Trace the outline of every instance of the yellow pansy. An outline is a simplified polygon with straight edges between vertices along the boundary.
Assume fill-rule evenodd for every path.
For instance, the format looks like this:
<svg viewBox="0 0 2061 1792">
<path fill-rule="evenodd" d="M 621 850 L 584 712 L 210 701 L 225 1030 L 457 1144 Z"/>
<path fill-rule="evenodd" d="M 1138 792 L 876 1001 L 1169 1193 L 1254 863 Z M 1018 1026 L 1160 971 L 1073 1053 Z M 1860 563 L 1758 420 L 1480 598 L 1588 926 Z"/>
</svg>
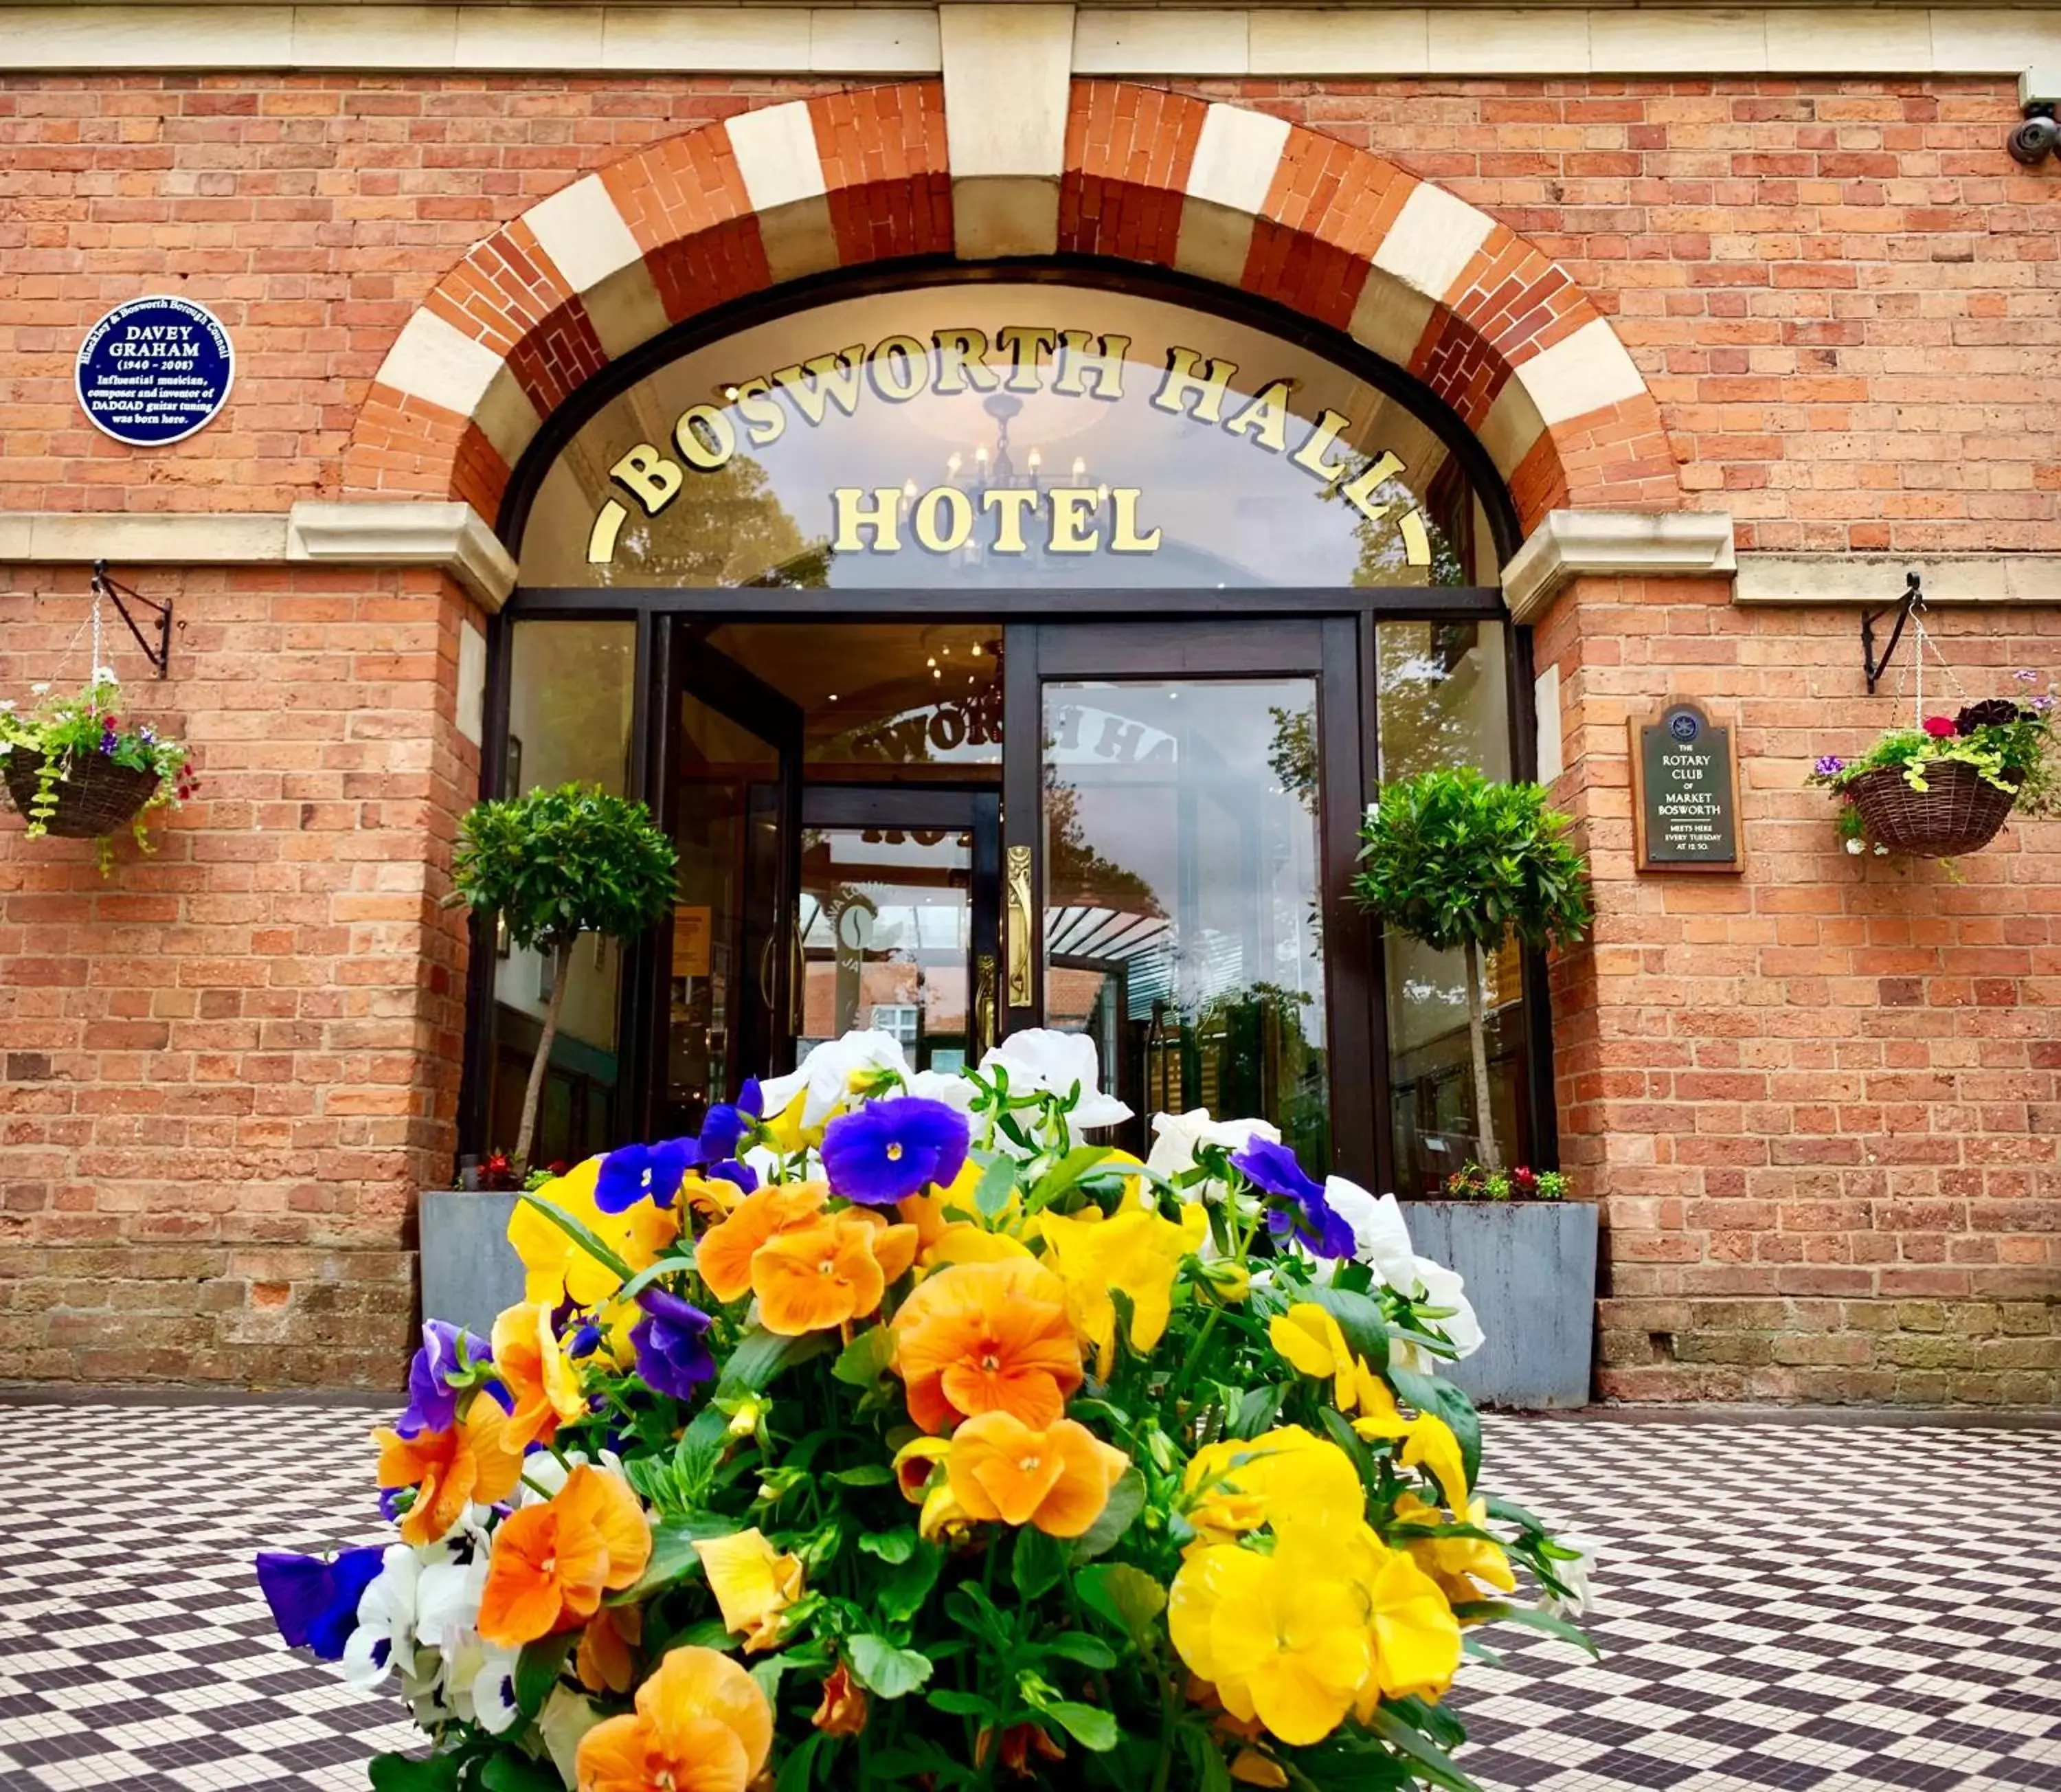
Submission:
<svg viewBox="0 0 2061 1792">
<path fill-rule="evenodd" d="M 1483 1538 L 1451 1534 L 1404 1539 L 1402 1547 L 1453 1602 L 1466 1602 L 1482 1598 L 1482 1588 L 1477 1582 L 1504 1593 L 1514 1592 L 1516 1582 L 1506 1553 L 1499 1545 Z M 1427 1526 L 1442 1525 L 1444 1514 L 1410 1493 L 1398 1500 L 1394 1515 L 1399 1522 Z M 1487 1501 L 1476 1498 L 1465 1512 L 1454 1515 L 1477 1529 L 1487 1528 Z"/>
<path fill-rule="evenodd" d="M 506 1234 L 526 1270 L 525 1298 L 530 1304 L 554 1309 L 568 1298 L 584 1307 L 602 1301 L 622 1284 L 615 1272 L 591 1257 L 562 1228 L 526 1201 L 518 1201 Z M 622 1214 L 604 1213 L 595 1203 L 594 1195 L 602 1158 L 597 1155 L 533 1193 L 536 1199 L 561 1209 L 586 1227 L 634 1273 L 649 1265 L 676 1239 L 680 1225 L 678 1209 L 639 1201 Z"/>
<path fill-rule="evenodd" d="M 1449 1686 L 1463 1654 L 1459 1626 L 1443 1591 L 1409 1555 L 1381 1549 L 1382 1558 L 1372 1574 L 1355 1583 L 1367 1605 L 1372 1664 L 1353 1702 L 1356 1712 L 1365 1722 L 1380 1699 L 1415 1696 L 1435 1702 Z"/>
<path fill-rule="evenodd" d="M 1173 1644 L 1192 1672 L 1212 1684 L 1227 1710 L 1236 1718 L 1255 1718 L 1283 1742 L 1303 1746 L 1319 1742 L 1339 1724 L 1372 1670 L 1373 1649 L 1360 1598 L 1355 1587 L 1291 1562 L 1231 1545 L 1215 1545 L 1196 1552 L 1184 1562 L 1171 1589 L 1168 1617 Z"/>
<path fill-rule="evenodd" d="M 1362 1417 L 1354 1421 L 1353 1429 L 1368 1440 L 1403 1440 L 1404 1445 L 1401 1459 L 1404 1466 L 1429 1469 L 1455 1514 L 1468 1509 L 1468 1491 L 1463 1453 L 1458 1439 L 1443 1418 L 1427 1413 L 1411 1418 L 1403 1417 L 1386 1384 L 1373 1381 L 1373 1398 L 1362 1400 Z"/>
<path fill-rule="evenodd" d="M 722 1537 L 697 1541 L 694 1545 L 728 1631 L 742 1638 L 747 1653 L 773 1648 L 781 1641 L 784 1626 L 783 1613 L 802 1594 L 802 1569 L 797 1557 L 777 1552 L 758 1529 L 753 1528 Z"/>
<path fill-rule="evenodd" d="M 964 1222 L 954 1222 L 943 1228 L 926 1257 L 930 1267 L 941 1267 L 953 1264 L 999 1261 L 1006 1258 L 1029 1258 L 1033 1253 L 1018 1239 L 1002 1233 L 990 1233 L 977 1225 Z"/>
<path fill-rule="evenodd" d="M 1194 1501 L 1186 1515 L 1205 1545 L 1221 1542 L 1266 1524 L 1279 1535 L 1295 1529 L 1315 1533 L 1339 1533 L 1364 1523 L 1365 1493 L 1353 1463 L 1338 1446 L 1296 1426 L 1286 1426 L 1250 1440 L 1228 1440 L 1203 1448 L 1193 1457 L 1184 1477 L 1184 1489 Z"/>
<path fill-rule="evenodd" d="M 790 1156 L 802 1150 L 806 1145 L 820 1143 L 823 1125 L 805 1129 L 802 1119 L 809 1093 L 805 1084 L 779 1112 L 765 1116 L 762 1123 L 774 1149 L 782 1154 Z"/>
<path fill-rule="evenodd" d="M 1362 1409 L 1379 1412 L 1383 1402 L 1392 1410 L 1393 1401 L 1366 1364 L 1351 1348 L 1335 1316 L 1315 1302 L 1302 1302 L 1269 1321 L 1269 1338 L 1276 1351 L 1301 1373 L 1333 1381 L 1335 1403 L 1340 1412 L 1348 1414 Z"/>
<path fill-rule="evenodd" d="M 1097 1349 L 1097 1377 L 1106 1380 L 1115 1364 L 1116 1313 L 1110 1289 L 1122 1289 L 1133 1303 L 1129 1341 L 1140 1353 L 1151 1350 L 1163 1334 L 1171 1317 L 1172 1288 L 1182 1261 L 1197 1249 L 1207 1229 L 1207 1217 L 1198 1205 L 1185 1209 L 1181 1221 L 1167 1221 L 1151 1210 L 1132 1209 L 1103 1220 L 1091 1209 L 1079 1217 L 1042 1215 L 1037 1221 L 1053 1265 L 1066 1285 L 1069 1314 L 1079 1334 Z"/>
</svg>

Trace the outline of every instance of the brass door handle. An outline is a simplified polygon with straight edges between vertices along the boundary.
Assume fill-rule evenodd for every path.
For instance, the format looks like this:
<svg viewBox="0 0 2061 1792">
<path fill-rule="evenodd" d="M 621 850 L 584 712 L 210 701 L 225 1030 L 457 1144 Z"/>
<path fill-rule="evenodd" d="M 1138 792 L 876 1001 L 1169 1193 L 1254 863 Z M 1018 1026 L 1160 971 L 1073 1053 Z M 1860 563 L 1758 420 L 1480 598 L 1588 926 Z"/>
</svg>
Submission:
<svg viewBox="0 0 2061 1792">
<path fill-rule="evenodd" d="M 1033 1002 L 1032 948 L 1032 848 L 1027 845 L 1012 845 L 1006 849 L 1005 876 L 1006 921 L 1007 1000 L 1013 1008 L 1027 1008 Z"/>
<path fill-rule="evenodd" d="M 996 1044 L 997 961 L 994 953 L 981 952 L 975 956 L 975 996 L 974 1007 L 974 1047 L 977 1059 L 983 1057 Z"/>
</svg>

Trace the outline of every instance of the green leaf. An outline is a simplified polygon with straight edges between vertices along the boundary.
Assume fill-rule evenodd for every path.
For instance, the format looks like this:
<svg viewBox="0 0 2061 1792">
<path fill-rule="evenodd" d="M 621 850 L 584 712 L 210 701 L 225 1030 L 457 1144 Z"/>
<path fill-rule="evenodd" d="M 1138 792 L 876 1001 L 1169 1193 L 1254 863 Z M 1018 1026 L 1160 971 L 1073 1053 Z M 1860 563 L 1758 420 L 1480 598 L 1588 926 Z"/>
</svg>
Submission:
<svg viewBox="0 0 2061 1792">
<path fill-rule="evenodd" d="M 1024 1598 L 1035 1600 L 1058 1584 L 1067 1571 L 1070 1555 L 1067 1545 L 1027 1525 L 1017 1530 L 1013 1547 L 1011 1569 L 1013 1583 Z"/>
<path fill-rule="evenodd" d="M 1092 1669 L 1107 1670 L 1117 1666 L 1117 1657 L 1102 1640 L 1083 1632 L 1063 1632 L 1040 1641 L 1036 1646 L 1041 1652 L 1054 1654 Z"/>
<path fill-rule="evenodd" d="M 833 1471 L 823 1478 L 851 1488 L 890 1485 L 895 1479 L 892 1469 L 883 1464 L 863 1464 L 848 1469 Z"/>
<path fill-rule="evenodd" d="M 998 1707 L 978 1694 L 948 1689 L 941 1689 L 926 1694 L 926 1702 L 933 1707 L 950 1715 L 976 1718 L 989 1722 L 998 1721 L 1001 1714 Z"/>
<path fill-rule="evenodd" d="M 1166 1589 L 1148 1573 L 1129 1564 L 1118 1563 L 1092 1565 L 1077 1576 L 1072 1584 L 1084 1604 L 1126 1633 L 1142 1648 L 1147 1644 L 1169 1601 Z"/>
<path fill-rule="evenodd" d="M 1107 1505 L 1094 1524 L 1072 1545 L 1071 1558 L 1075 1563 L 1089 1562 L 1112 1548 L 1122 1537 L 1144 1506 L 1146 1491 L 1143 1478 L 1135 1467 L 1127 1469 L 1111 1488 Z"/>
<path fill-rule="evenodd" d="M 792 1665 L 785 1654 L 777 1654 L 763 1657 L 749 1669 L 750 1676 L 766 1699 L 769 1707 L 777 1710 L 777 1700 L 780 1683 Z"/>
<path fill-rule="evenodd" d="M 521 1649 L 514 1680 L 517 1706 L 525 1717 L 533 1716 L 539 1710 L 555 1682 L 578 1637 L 577 1631 L 566 1631 L 530 1642 Z"/>
<path fill-rule="evenodd" d="M 434 1754 L 422 1759 L 393 1752 L 374 1756 L 368 1764 L 369 1778 L 374 1792 L 456 1792 L 461 1763 L 454 1754 Z"/>
<path fill-rule="evenodd" d="M 627 1590 L 610 1596 L 605 1602 L 611 1606 L 641 1604 L 657 1594 L 700 1575 L 701 1565 L 694 1543 L 730 1535 L 742 1528 L 734 1519 L 714 1513 L 662 1520 L 654 1529 L 651 1551 L 642 1577 Z"/>
<path fill-rule="evenodd" d="M 1432 1413 L 1443 1419 L 1454 1433 L 1459 1445 L 1467 1484 L 1471 1489 L 1479 1477 L 1483 1437 L 1479 1416 L 1467 1395 L 1455 1385 L 1427 1375 L 1391 1368 L 1387 1377 L 1398 1395 L 1422 1413 Z"/>
<path fill-rule="evenodd" d="M 721 1383 L 722 1389 L 762 1392 L 782 1370 L 823 1353 L 830 1347 L 830 1334 L 818 1332 L 790 1337 L 771 1333 L 755 1325 L 745 1333 L 732 1352 Z"/>
<path fill-rule="evenodd" d="M 998 1154 L 987 1165 L 973 1192 L 974 1209 L 983 1219 L 993 1220 L 1006 1209 L 1016 1186 L 1017 1165 L 1014 1160 L 1005 1153 Z"/>
<path fill-rule="evenodd" d="M 1366 1727 L 1408 1756 L 1416 1766 L 1416 1776 L 1453 1792 L 1481 1792 L 1475 1782 L 1454 1763 L 1444 1751 L 1386 1707 L 1377 1705 Z"/>
<path fill-rule="evenodd" d="M 1268 1384 L 1246 1389 L 1240 1396 L 1235 1413 L 1226 1427 L 1227 1437 L 1249 1441 L 1271 1428 L 1279 1418 L 1288 1389 L 1286 1384 Z"/>
<path fill-rule="evenodd" d="M 1073 1147 L 1061 1161 L 1046 1173 L 1032 1189 L 1028 1205 L 1033 1211 L 1039 1210 L 1072 1188 L 1083 1177 L 1111 1154 L 1112 1148 L 1096 1145 Z"/>
<path fill-rule="evenodd" d="M 676 1249 L 674 1252 L 658 1260 L 630 1277 L 613 1297 L 618 1301 L 630 1301 L 648 1286 L 666 1275 L 692 1272 L 695 1266 L 695 1260 L 690 1249 L 683 1253 Z"/>
<path fill-rule="evenodd" d="M 925 1541 L 918 1543 L 907 1558 L 883 1579 L 876 1590 L 875 1602 L 881 1615 L 891 1622 L 906 1622 L 920 1610 L 936 1582 L 944 1562 L 943 1551 L 936 1545 Z"/>
<path fill-rule="evenodd" d="M 804 1792 L 810 1782 L 814 1758 L 824 1740 L 821 1732 L 814 1732 L 806 1738 L 780 1766 L 775 1785 L 775 1792 Z"/>
<path fill-rule="evenodd" d="M 885 1325 L 871 1326 L 859 1333 L 841 1350 L 830 1371 L 835 1380 L 859 1388 L 872 1387 L 886 1371 L 894 1355 L 894 1345 L 892 1334 Z"/>
<path fill-rule="evenodd" d="M 884 1638 L 870 1633 L 855 1635 L 847 1640 L 847 1658 L 853 1675 L 862 1686 L 884 1699 L 897 1699 L 923 1686 L 930 1678 L 934 1666 L 929 1658 L 914 1650 L 899 1648 Z"/>
<path fill-rule="evenodd" d="M 1059 1725 L 1069 1735 L 1091 1751 L 1101 1753 L 1114 1750 L 1120 1737 L 1115 1718 L 1107 1711 L 1088 1705 L 1060 1700 L 1039 1706 L 1041 1714 Z"/>
<path fill-rule="evenodd" d="M 486 1759 L 478 1780 L 484 1792 L 563 1792 L 563 1782 L 554 1767 L 509 1750 L 502 1750 Z"/>
<path fill-rule="evenodd" d="M 914 1527 L 906 1526 L 885 1532 L 862 1533 L 856 1538 L 858 1549 L 892 1565 L 907 1561 L 915 1548 L 918 1537 Z"/>
<path fill-rule="evenodd" d="M 1506 1498 L 1491 1495 L 1487 1498 L 1487 1510 L 1489 1516 L 1515 1524 L 1526 1530 L 1543 1533 L 1548 1529 L 1544 1521 L 1522 1505 Z"/>
<path fill-rule="evenodd" d="M 626 1281 L 633 1275 L 626 1263 L 583 1223 L 568 1212 L 529 1193 L 520 1193 L 518 1200 L 533 1207 L 565 1233 L 589 1256 Z"/>
<path fill-rule="evenodd" d="M 1390 1359 L 1390 1329 L 1379 1304 L 1367 1295 L 1351 1293 L 1335 1287 L 1311 1286 L 1303 1297 L 1320 1306 L 1336 1320 L 1349 1346 L 1378 1373 L 1386 1370 Z"/>
<path fill-rule="evenodd" d="M 1594 1659 L 1602 1658 L 1596 1643 L 1581 1628 L 1547 1610 L 1516 1606 L 1503 1600 L 1456 1602 L 1453 1607 L 1456 1617 L 1488 1622 L 1510 1622 L 1531 1628 L 1575 1645 Z"/>
</svg>

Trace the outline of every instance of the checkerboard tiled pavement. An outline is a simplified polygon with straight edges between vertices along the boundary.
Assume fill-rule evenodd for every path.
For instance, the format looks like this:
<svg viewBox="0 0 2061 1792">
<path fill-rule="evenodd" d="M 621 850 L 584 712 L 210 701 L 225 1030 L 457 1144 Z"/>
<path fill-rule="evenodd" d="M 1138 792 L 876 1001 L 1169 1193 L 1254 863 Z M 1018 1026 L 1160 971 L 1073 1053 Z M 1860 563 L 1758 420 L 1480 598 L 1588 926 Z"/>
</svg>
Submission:
<svg viewBox="0 0 2061 1792">
<path fill-rule="evenodd" d="M 1643 1425 L 1491 1419 L 1491 1484 L 1603 1545 L 1599 1665 L 1529 1633 L 1503 1632 L 1504 1667 L 1470 1665 L 1459 1700 L 1475 1738 L 1462 1761 L 1493 1792 L 2012 1792 L 2061 1786 L 2061 1433 L 1821 1426 Z M 409 1741 L 397 1702 L 352 1695 L 329 1670 L 283 1653 L 250 1576 L 257 1547 L 326 1548 L 375 1536 L 366 1480 L 369 1412 L 306 1408 L 0 1407 L 0 1788 L 31 1792 L 107 1786 L 132 1792 L 362 1788 L 366 1755 Z"/>
</svg>

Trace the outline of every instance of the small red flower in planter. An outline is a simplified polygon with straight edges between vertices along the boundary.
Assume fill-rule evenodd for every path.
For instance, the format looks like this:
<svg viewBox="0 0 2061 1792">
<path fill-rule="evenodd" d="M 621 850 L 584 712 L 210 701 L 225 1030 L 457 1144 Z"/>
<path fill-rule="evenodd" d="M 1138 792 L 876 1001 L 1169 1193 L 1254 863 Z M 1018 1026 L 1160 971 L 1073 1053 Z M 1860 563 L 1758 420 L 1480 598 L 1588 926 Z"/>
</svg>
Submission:
<svg viewBox="0 0 2061 1792">
<path fill-rule="evenodd" d="M 1955 737 L 1958 732 L 1955 721 L 1950 718 L 1935 716 L 1926 718 L 1922 724 L 1924 733 L 1935 739 L 1947 739 Z"/>
</svg>

